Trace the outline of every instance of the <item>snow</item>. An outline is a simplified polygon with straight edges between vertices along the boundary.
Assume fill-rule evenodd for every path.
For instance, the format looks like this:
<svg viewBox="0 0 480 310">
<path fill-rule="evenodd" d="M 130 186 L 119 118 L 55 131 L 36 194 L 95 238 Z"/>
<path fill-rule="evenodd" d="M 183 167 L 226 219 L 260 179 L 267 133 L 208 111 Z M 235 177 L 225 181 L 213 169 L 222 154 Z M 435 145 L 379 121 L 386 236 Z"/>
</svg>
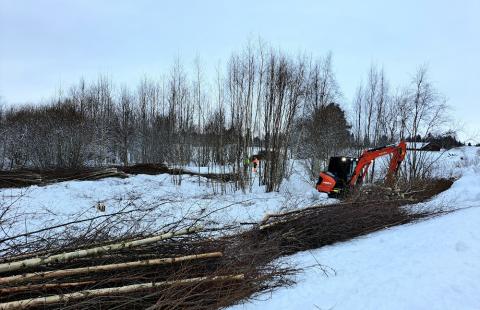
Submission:
<svg viewBox="0 0 480 310">
<path fill-rule="evenodd" d="M 109 178 L 96 181 L 68 181 L 45 186 L 33 186 L 21 189 L 0 189 L 0 204 L 15 204 L 9 216 L 17 222 L 11 226 L 2 227 L 0 237 L 16 235 L 68 222 L 91 218 L 101 215 L 133 210 L 139 214 L 148 210 L 148 217 L 143 219 L 144 227 L 151 225 L 152 230 L 185 217 L 195 218 L 209 214 L 207 219 L 221 224 L 237 224 L 245 222 L 257 222 L 267 213 L 278 212 L 285 209 L 335 201 L 324 194 L 319 194 L 314 188 L 314 183 L 306 179 L 301 165 L 297 164 L 293 168 L 292 176 L 282 184 L 279 192 L 265 193 L 265 188 L 258 185 L 258 175 L 252 182 L 252 190 L 244 192 L 228 189 L 226 194 L 219 194 L 220 189 L 203 177 L 183 175 L 179 185 L 177 176 L 173 177 L 167 174 L 155 175 L 136 175 L 125 179 Z M 104 214 L 95 208 L 99 202 L 107 206 Z"/>
<path fill-rule="evenodd" d="M 298 284 L 290 288 L 283 288 L 274 292 L 272 296 L 263 296 L 270 299 L 232 307 L 232 309 L 419 309 L 480 309 L 480 217 L 480 208 L 470 208 L 424 222 L 402 226 L 372 234 L 366 237 L 313 251 L 299 253 L 288 258 L 288 262 L 307 269 L 297 277 Z M 319 261 L 327 275 L 317 266 Z"/>
<path fill-rule="evenodd" d="M 137 210 L 141 213 L 148 209 L 149 223 L 153 227 L 160 227 L 164 224 L 188 216 L 192 217 L 212 213 L 208 218 L 213 221 L 221 223 L 236 224 L 244 222 L 255 222 L 262 218 L 265 213 L 279 212 L 290 208 L 297 208 L 322 203 L 330 203 L 334 201 L 319 193 L 314 188 L 314 183 L 305 176 L 309 175 L 298 161 L 294 163 L 292 176 L 283 182 L 279 192 L 265 193 L 264 186 L 259 186 L 257 178 L 252 181 L 252 188 L 244 193 L 227 188 L 227 193 L 219 194 L 220 188 L 206 179 L 195 176 L 182 175 L 180 185 L 177 178 L 166 174 L 152 176 L 148 175 L 138 175 L 123 179 L 112 178 L 95 181 L 70 181 L 44 186 L 33 186 L 21 189 L 0 189 L 0 206 L 14 203 L 15 207 L 10 212 L 9 217 L 16 220 L 15 224 L 0 231 L 0 237 L 24 233 L 67 222 L 90 218 L 104 214 L 110 214 L 122 211 Z M 476 172 L 468 172 L 468 167 L 479 166 L 475 147 L 465 147 L 443 152 L 434 152 L 430 155 L 435 161 L 436 176 L 457 177 L 462 174 L 471 179 L 459 180 L 453 188 L 446 200 L 451 199 L 453 195 L 462 196 L 466 199 L 478 200 L 474 193 L 478 188 L 479 178 L 475 178 Z M 200 167 L 201 172 L 226 170 L 222 167 Z M 99 203 L 106 205 L 106 213 L 99 212 L 95 207 Z M 461 195 L 457 191 L 464 191 L 468 188 L 473 193 L 469 196 Z M 194 172 L 199 170 L 195 167 L 186 167 Z M 388 158 L 382 159 L 385 167 Z"/>
<path fill-rule="evenodd" d="M 428 145 L 429 144 L 431 144 L 428 142 L 406 142 L 407 148 L 420 149 Z"/>
<path fill-rule="evenodd" d="M 434 175 L 441 177 L 456 177 L 456 181 L 450 189 L 438 195 L 430 201 L 409 207 L 413 212 L 418 208 L 444 209 L 454 211 L 446 215 L 417 223 L 395 227 L 346 242 L 282 258 L 281 262 L 305 269 L 297 277 L 298 284 L 289 288 L 283 288 L 252 302 L 231 307 L 235 310 L 246 309 L 474 309 L 480 309 L 480 215 L 480 148 L 463 147 L 456 149 L 428 154 L 434 161 Z M 15 207 L 9 216 L 18 220 L 12 227 L 2 227 L 1 235 L 12 235 L 51 226 L 60 223 L 102 215 L 95 207 L 98 202 L 106 204 L 106 214 L 117 212 L 121 210 L 144 210 L 157 205 L 145 221 L 155 226 L 187 216 L 194 217 L 212 212 L 208 219 L 221 223 L 258 222 L 265 214 L 321 203 L 330 203 L 335 201 L 317 192 L 299 163 L 294 164 L 294 173 L 282 185 L 279 192 L 268 193 L 254 180 L 251 192 L 232 191 L 222 194 L 207 179 L 183 175 L 180 186 L 171 175 L 139 175 L 124 179 L 106 179 L 98 181 L 76 181 L 64 182 L 41 187 L 35 186 L 24 189 L 0 189 L 0 203 L 7 204 L 14 202 Z M 194 172 L 199 168 L 190 167 Z M 166 205 L 158 205 L 167 200 Z"/>
<path fill-rule="evenodd" d="M 449 189 L 419 207 L 436 209 L 440 208 L 452 210 L 449 214 L 420 222 L 391 228 L 349 241 L 311 251 L 303 252 L 284 258 L 282 262 L 304 269 L 297 277 L 298 284 L 289 288 L 282 288 L 269 295 L 264 295 L 252 302 L 231 307 L 232 310 L 271 309 L 480 309 L 480 152 L 478 148 L 466 147 L 450 151 L 438 163 L 438 173 L 444 176 L 456 176 L 460 178 Z M 411 206 L 412 210 L 420 206 Z"/>
</svg>

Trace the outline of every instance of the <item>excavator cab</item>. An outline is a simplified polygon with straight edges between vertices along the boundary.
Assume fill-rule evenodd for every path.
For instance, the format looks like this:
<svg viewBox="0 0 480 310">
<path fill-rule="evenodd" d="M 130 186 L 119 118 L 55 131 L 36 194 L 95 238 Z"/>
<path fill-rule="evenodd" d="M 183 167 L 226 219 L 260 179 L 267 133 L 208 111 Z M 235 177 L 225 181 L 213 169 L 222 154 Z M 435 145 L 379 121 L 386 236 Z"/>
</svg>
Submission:
<svg viewBox="0 0 480 310">
<path fill-rule="evenodd" d="M 333 196 L 338 195 L 348 184 L 348 180 L 350 180 L 352 176 L 356 166 L 358 159 L 351 157 L 338 156 L 334 157 L 331 157 L 329 163 L 327 171 L 321 172 L 318 180 L 316 186 L 317 190 L 321 192 L 325 192 L 329 193 Z"/>
</svg>

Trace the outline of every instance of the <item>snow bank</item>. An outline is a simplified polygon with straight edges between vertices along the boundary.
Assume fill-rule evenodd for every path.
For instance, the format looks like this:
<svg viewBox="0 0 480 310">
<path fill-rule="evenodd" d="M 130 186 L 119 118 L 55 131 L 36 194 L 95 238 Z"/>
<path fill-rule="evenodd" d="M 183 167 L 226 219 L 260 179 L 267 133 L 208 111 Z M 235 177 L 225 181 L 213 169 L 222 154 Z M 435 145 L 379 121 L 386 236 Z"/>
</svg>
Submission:
<svg viewBox="0 0 480 310">
<path fill-rule="evenodd" d="M 438 175 L 460 177 L 451 188 L 420 207 L 436 208 L 440 206 L 458 210 L 449 214 L 418 223 L 400 226 L 372 234 L 361 238 L 312 251 L 304 252 L 283 259 L 283 261 L 306 270 L 297 276 L 298 284 L 290 288 L 282 288 L 270 295 L 262 295 L 258 301 L 232 307 L 231 309 L 419 309 L 480 309 L 480 154 L 477 147 L 465 147 L 450 151 L 437 162 Z"/>
<path fill-rule="evenodd" d="M 298 284 L 291 288 L 281 289 L 273 293 L 270 299 L 237 306 L 231 309 L 464 309 L 480 309 L 480 225 L 480 208 L 470 208 L 424 222 L 398 227 L 373 234 L 367 237 L 309 252 L 303 252 L 290 257 L 288 261 L 307 269 L 298 276 Z M 327 275 L 317 266 L 318 262 L 324 265 Z"/>
</svg>

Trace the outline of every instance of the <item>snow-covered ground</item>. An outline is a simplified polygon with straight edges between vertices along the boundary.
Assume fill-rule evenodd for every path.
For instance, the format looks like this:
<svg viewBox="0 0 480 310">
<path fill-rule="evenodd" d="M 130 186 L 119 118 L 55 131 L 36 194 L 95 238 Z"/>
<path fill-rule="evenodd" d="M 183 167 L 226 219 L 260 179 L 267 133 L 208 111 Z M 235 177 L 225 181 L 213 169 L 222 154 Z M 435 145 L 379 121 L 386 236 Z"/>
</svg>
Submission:
<svg viewBox="0 0 480 310">
<path fill-rule="evenodd" d="M 259 301 L 234 307 L 232 309 L 403 309 L 480 309 L 480 207 L 479 203 L 476 208 L 470 208 L 420 223 L 397 227 L 372 234 L 366 237 L 312 251 L 304 252 L 288 257 L 287 262 L 306 269 L 297 278 L 298 284 L 290 288 L 282 288 L 267 296 L 262 296 Z M 318 263 L 323 264 L 323 272 Z"/>
<path fill-rule="evenodd" d="M 256 222 L 267 213 L 277 212 L 284 209 L 304 207 L 313 204 L 333 202 L 324 194 L 320 194 L 314 190 L 314 182 L 310 181 L 302 165 L 297 162 L 293 167 L 293 174 L 282 184 L 280 192 L 268 193 L 254 179 L 252 190 L 245 193 L 227 188 L 227 194 L 217 195 L 220 189 L 204 178 L 183 175 L 181 185 L 175 184 L 176 178 L 166 174 L 153 176 L 147 175 L 136 175 L 126 179 L 110 178 L 97 181 L 70 181 L 44 186 L 33 186 L 21 189 L 0 189 L 0 207 L 14 204 L 7 215 L 15 220 L 15 225 L 2 227 L 0 238 L 33 231 L 67 222 L 77 221 L 106 214 L 136 210 L 143 214 L 148 209 L 149 225 L 161 227 L 163 223 L 173 222 L 181 218 L 188 217 L 192 218 L 209 214 L 208 219 L 222 223 Z M 462 148 L 444 152 L 432 152 L 431 157 L 435 159 L 437 175 L 446 176 L 457 176 L 464 171 L 463 165 L 474 157 L 468 155 L 476 148 Z M 101 212 L 95 208 L 98 203 L 106 205 L 106 213 Z M 387 158 L 382 158 L 379 163 L 380 167 L 385 166 Z M 201 168 L 202 173 L 212 169 Z M 194 172 L 199 168 L 191 167 Z M 381 174 L 380 168 L 377 173 Z"/>
<path fill-rule="evenodd" d="M 203 177 L 183 175 L 180 185 L 174 183 L 179 179 L 168 174 L 154 175 L 136 175 L 125 179 L 111 178 L 95 181 L 68 181 L 45 186 L 33 186 L 21 189 L 0 189 L 0 204 L 6 205 L 13 204 L 8 216 L 15 219 L 15 225 L 2 227 L 0 238 L 15 235 L 61 224 L 113 213 L 135 211 L 142 214 L 147 213 L 148 218 L 142 218 L 144 223 L 148 223 L 152 228 L 159 227 L 166 223 L 171 223 L 185 217 L 194 218 L 207 215 L 208 219 L 219 223 L 230 224 L 245 222 L 255 222 L 262 218 L 265 213 L 277 212 L 284 209 L 294 208 L 332 201 L 324 194 L 317 193 L 312 182 L 308 180 L 300 164 L 294 166 L 291 178 L 282 184 L 280 192 L 266 193 L 263 186 L 258 186 L 258 180 L 253 180 L 252 192 L 234 191 L 229 187 L 226 194 L 214 194 L 221 190 Z M 106 212 L 100 212 L 96 207 L 98 203 L 105 204 Z"/>
<path fill-rule="evenodd" d="M 412 208 L 441 208 L 455 211 L 446 215 L 433 218 L 422 222 L 399 226 L 350 241 L 311 251 L 304 252 L 282 259 L 288 263 L 306 270 L 296 277 L 299 284 L 292 287 L 279 289 L 272 294 L 260 296 L 259 300 L 231 308 L 236 310 L 245 309 L 480 309 L 480 152 L 478 148 L 466 147 L 448 152 L 438 163 L 439 174 L 460 177 L 450 189 L 420 206 L 412 206 Z"/>
<path fill-rule="evenodd" d="M 270 295 L 261 295 L 260 300 L 233 307 L 233 309 L 472 309 L 480 309 L 480 148 L 465 147 L 444 152 L 428 154 L 435 159 L 434 172 L 436 176 L 453 177 L 458 179 L 449 190 L 440 194 L 430 201 L 409 208 L 440 208 L 458 211 L 418 223 L 396 227 L 350 241 L 298 254 L 282 259 L 286 263 L 306 269 L 297 276 L 298 284 L 290 288 L 282 288 Z M 99 181 L 69 181 L 41 187 L 34 186 L 23 189 L 0 189 L 0 204 L 6 205 L 15 202 L 8 216 L 15 219 L 16 225 L 2 227 L 0 237 L 9 236 L 67 222 L 121 211 L 153 209 L 148 212 L 150 221 L 158 226 L 187 216 L 196 217 L 211 213 L 207 218 L 222 223 L 258 222 L 266 213 L 333 201 L 317 193 L 301 167 L 298 163 L 291 178 L 283 183 L 279 193 L 265 193 L 262 187 L 254 185 L 251 192 L 244 193 L 238 191 L 216 196 L 210 183 L 204 178 L 184 176 L 181 185 L 176 185 L 171 175 L 139 175 L 124 179 L 107 179 Z M 95 208 L 96 203 L 104 203 L 107 211 L 103 213 Z"/>
</svg>

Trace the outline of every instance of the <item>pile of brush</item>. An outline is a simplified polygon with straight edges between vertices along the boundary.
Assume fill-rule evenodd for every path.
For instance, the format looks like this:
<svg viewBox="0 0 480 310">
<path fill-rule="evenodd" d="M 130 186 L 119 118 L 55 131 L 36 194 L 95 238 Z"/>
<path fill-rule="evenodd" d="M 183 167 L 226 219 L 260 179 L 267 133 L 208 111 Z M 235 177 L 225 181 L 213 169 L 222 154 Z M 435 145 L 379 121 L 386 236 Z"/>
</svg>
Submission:
<svg viewBox="0 0 480 310">
<path fill-rule="evenodd" d="M 426 182 L 394 191 L 388 188 L 366 186 L 353 193 L 340 203 L 329 205 L 322 205 L 275 214 L 267 214 L 256 231 L 254 232 L 257 240 L 279 239 L 281 255 L 293 253 L 304 250 L 317 248 L 353 238 L 386 228 L 407 223 L 438 214 L 445 213 L 441 209 L 435 210 L 430 209 L 414 212 L 402 206 L 421 202 L 449 188 L 453 182 L 451 180 L 439 179 Z"/>
<path fill-rule="evenodd" d="M 23 171 L 0 171 L 0 188 L 21 187 L 42 184 L 43 180 L 42 179 L 42 175 L 38 173 L 31 171 L 21 170 Z"/>
<path fill-rule="evenodd" d="M 238 236 L 220 237 L 212 238 L 205 235 L 200 228 L 189 228 L 140 239 L 125 240 L 76 249 L 59 249 L 41 253 L 36 253 L 4 259 L 0 264 L 0 309 L 52 308 L 113 309 L 171 309 L 175 308 L 204 309 L 218 308 L 230 305 L 261 292 L 290 284 L 288 277 L 294 270 L 271 265 L 272 256 L 268 253 L 272 251 L 267 247 L 253 251 L 244 245 L 246 241 Z"/>
<path fill-rule="evenodd" d="M 170 168 L 163 164 L 138 164 L 130 166 L 117 166 L 105 168 L 83 168 L 75 169 L 31 170 L 27 169 L 7 171 L 0 171 L 0 188 L 12 188 L 27 187 L 33 185 L 45 185 L 63 181 L 80 180 L 97 180 L 110 177 L 121 178 L 126 178 L 130 175 L 142 174 L 155 175 L 162 174 L 200 176 L 212 180 L 223 182 L 228 182 L 235 181 L 239 175 L 232 173 L 201 173 L 179 168 Z"/>
<path fill-rule="evenodd" d="M 0 309 L 49 308 L 116 309 L 215 309 L 225 307 L 254 297 L 263 292 L 292 284 L 291 275 L 298 270 L 277 263 L 282 256 L 347 240 L 389 227 L 407 223 L 443 212 L 430 210 L 412 212 L 406 205 L 422 201 L 448 188 L 453 182 L 444 180 L 432 180 L 420 185 L 395 191 L 378 188 L 375 194 L 367 194 L 373 188 L 363 187 L 364 194 L 356 192 L 343 201 L 332 205 L 323 205 L 266 215 L 261 222 L 246 230 L 240 230 L 236 227 L 218 227 L 214 224 L 204 225 L 210 229 L 177 223 L 166 233 L 138 236 L 124 236 L 106 240 L 80 238 L 74 242 L 66 242 L 64 248 L 52 241 L 63 237 L 48 233 L 36 238 L 36 242 L 46 244 L 41 252 L 34 250 L 29 242 L 23 248 L 7 249 L 2 253 L 16 253 L 0 259 Z M 12 243 L 12 247 L 20 247 L 19 243 Z M 22 234 L 8 239 L 22 238 Z M 188 228 L 180 229 L 180 224 Z"/>
<path fill-rule="evenodd" d="M 5 171 L 0 171 L 0 188 L 7 188 L 24 187 L 34 185 L 44 185 L 63 181 L 78 180 L 96 180 L 111 177 L 125 178 L 129 176 L 116 168 L 104 168 L 100 169 L 85 169 L 73 170 L 69 169 L 45 170 L 27 170 Z"/>
<path fill-rule="evenodd" d="M 230 182 L 235 181 L 238 177 L 238 175 L 234 173 L 205 173 L 197 172 L 180 168 L 171 168 L 163 164 L 146 163 L 148 164 L 137 164 L 130 166 L 117 166 L 116 168 L 123 172 L 130 174 L 144 174 L 155 175 L 160 174 L 181 175 L 198 176 L 213 180 L 225 182 Z"/>
<path fill-rule="evenodd" d="M 294 253 L 299 251 L 317 248 L 339 242 L 344 241 L 382 229 L 396 225 L 404 224 L 426 216 L 428 214 L 411 213 L 399 208 L 398 204 L 389 202 L 384 203 L 346 202 L 333 205 L 320 206 L 278 214 L 273 214 L 266 217 L 257 232 L 260 237 L 266 239 L 273 238 L 282 240 L 281 245 L 282 255 Z"/>
</svg>

